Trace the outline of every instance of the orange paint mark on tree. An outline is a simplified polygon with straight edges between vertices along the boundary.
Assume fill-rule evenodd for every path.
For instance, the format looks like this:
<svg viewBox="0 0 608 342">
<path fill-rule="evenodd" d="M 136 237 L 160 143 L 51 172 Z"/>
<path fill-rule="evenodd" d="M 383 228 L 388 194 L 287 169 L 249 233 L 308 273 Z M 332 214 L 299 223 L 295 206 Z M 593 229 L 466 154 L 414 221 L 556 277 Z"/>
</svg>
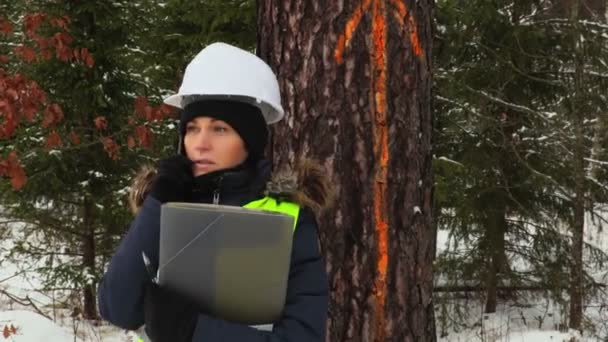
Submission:
<svg viewBox="0 0 608 342">
<path fill-rule="evenodd" d="M 337 46 L 334 53 L 335 60 L 340 64 L 344 62 L 343 58 L 345 50 L 350 44 L 355 32 L 358 27 L 363 16 L 368 10 L 371 4 L 371 0 L 362 0 L 361 4 L 356 8 L 354 12 L 346 23 L 344 32 L 338 37 Z M 418 33 L 416 20 L 409 12 L 404 2 L 397 0 L 389 0 L 396 8 L 394 15 L 401 26 L 405 29 L 409 29 L 409 38 L 414 54 L 419 57 L 423 57 L 423 51 Z M 387 0 L 374 0 L 374 8 L 379 4 L 385 5 L 384 4 Z M 382 20 L 386 20 L 386 14 Z"/>
<path fill-rule="evenodd" d="M 386 128 L 383 132 L 382 136 L 380 137 L 382 149 L 381 150 L 380 161 L 380 165 L 383 167 L 388 167 L 389 158 L 388 141 L 388 134 Z"/>
<path fill-rule="evenodd" d="M 375 1 L 373 13 L 374 12 L 372 25 L 373 39 L 373 44 L 374 52 L 372 56 L 374 60 L 371 66 L 374 68 L 375 82 L 376 113 L 381 113 L 382 116 L 385 116 L 387 108 L 386 97 L 387 68 L 386 51 L 386 32 L 387 28 L 384 13 L 384 7 L 380 1 Z M 385 124 L 385 119 L 381 116 L 381 124 Z"/>
<path fill-rule="evenodd" d="M 346 28 L 344 33 L 340 35 L 338 39 L 338 43 L 334 55 L 339 64 L 343 63 L 343 54 L 347 46 L 349 46 L 353 36 L 361 20 L 364 13 L 368 10 L 372 0 L 363 0 L 360 6 L 356 9 L 354 13 L 351 17 L 346 24 Z"/>
<path fill-rule="evenodd" d="M 373 190 L 374 194 L 374 215 L 377 250 L 376 273 L 374 284 L 374 302 L 375 316 L 374 321 L 376 332 L 375 341 L 385 341 L 385 313 L 387 291 L 389 230 L 387 191 L 388 177 L 388 166 L 390 159 L 387 120 L 388 105 L 387 96 L 388 74 L 387 39 L 388 33 L 386 0 L 374 0 L 372 10 L 372 49 L 370 53 L 372 73 L 372 96 L 374 103 L 374 118 L 373 141 L 377 168 L 375 174 Z M 361 21 L 364 14 L 368 11 L 372 0 L 363 0 L 346 23 L 344 33 L 339 36 L 335 53 L 335 58 L 338 64 L 342 64 L 345 50 L 350 44 L 355 32 Z M 408 12 L 406 5 L 402 2 L 395 0 L 389 1 L 396 7 L 395 16 L 399 24 L 405 29 L 409 29 L 409 37 L 413 52 L 416 56 L 421 57 L 423 53 L 418 34 L 415 19 Z"/>
<path fill-rule="evenodd" d="M 375 222 L 377 257 L 376 269 L 377 273 L 374 285 L 375 293 L 375 310 L 376 340 L 385 341 L 385 309 L 386 301 L 388 265 L 388 231 L 389 227 L 387 211 L 387 171 L 389 155 L 387 141 L 387 58 L 386 46 L 387 36 L 386 11 L 383 1 L 375 0 L 373 7 L 372 31 L 373 39 L 372 68 L 374 77 L 375 107 L 374 139 L 376 159 L 380 164 L 376 171 L 374 190 Z"/>
<path fill-rule="evenodd" d="M 395 16 L 398 21 L 403 28 L 409 28 L 410 43 L 412 44 L 412 48 L 415 55 L 422 58 L 423 52 L 418 34 L 417 25 L 415 19 L 412 15 L 408 16 L 408 11 L 405 3 L 397 0 L 390 0 L 396 8 Z M 408 18 L 408 26 L 405 22 L 405 18 Z"/>
<path fill-rule="evenodd" d="M 388 232 L 389 226 L 388 219 L 386 215 L 386 199 L 387 187 L 384 179 L 381 180 L 377 179 L 374 183 L 374 210 L 377 254 L 376 268 L 377 270 L 376 278 L 374 282 L 375 308 L 375 315 L 376 341 L 385 341 L 385 318 L 384 311 L 386 303 L 388 264 Z"/>
</svg>

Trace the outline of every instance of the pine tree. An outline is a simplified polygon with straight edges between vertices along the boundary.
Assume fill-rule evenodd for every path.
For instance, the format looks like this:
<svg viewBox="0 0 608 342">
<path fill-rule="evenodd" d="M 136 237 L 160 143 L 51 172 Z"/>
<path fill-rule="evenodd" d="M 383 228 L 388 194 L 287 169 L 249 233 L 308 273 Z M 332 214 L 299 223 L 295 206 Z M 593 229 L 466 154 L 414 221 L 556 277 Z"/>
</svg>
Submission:
<svg viewBox="0 0 608 342">
<path fill-rule="evenodd" d="M 64 289 L 82 292 L 84 318 L 96 318 L 95 287 L 99 276 L 132 218 L 125 201 L 131 176 L 143 164 L 153 164 L 157 158 L 175 153 L 176 123 L 167 107 L 155 107 L 166 94 L 177 89 L 183 67 L 209 41 L 224 40 L 246 47 L 253 47 L 255 40 L 255 4 L 251 1 L 213 1 L 197 4 L 180 1 L 103 1 L 88 3 L 71 1 L 60 4 L 39 1 L 17 1 L 1 5 L 7 17 L 0 18 L 0 29 L 9 44 L 0 46 L 0 68 L 7 59 L 6 70 L 12 75 L 25 75 L 46 92 L 50 110 L 38 109 L 28 112 L 35 117 L 34 122 L 21 122 L 9 136 L 0 137 L 0 175 L 9 176 L 13 184 L 2 183 L 3 216 L 26 223 L 14 236 L 13 258 L 25 261 L 32 257 L 43 262 L 34 264 L 45 277 L 45 290 Z M 52 37 L 55 33 L 49 19 L 59 17 L 66 35 L 56 37 L 61 46 L 55 54 L 55 43 L 42 46 L 39 38 L 21 33 L 33 24 L 20 21 L 24 16 L 40 21 L 34 25 L 37 35 Z M 13 49 L 21 44 L 28 49 Z M 6 123 L 0 120 L 0 129 Z"/>
<path fill-rule="evenodd" d="M 140 109 L 139 117 L 134 116 L 134 94 L 146 93 L 130 69 L 130 49 L 136 48 L 129 39 L 128 31 L 134 29 L 131 20 L 139 15 L 137 6 L 127 7 L 128 3 L 112 2 L 97 2 L 96 5 L 70 2 L 61 5 L 30 2 L 23 23 L 16 22 L 15 26 L 25 26 L 26 37 L 13 52 L 22 61 L 9 66 L 14 70 L 34 80 L 53 102 L 31 122 L 22 122 L 12 136 L 2 141 L 4 151 L 17 150 L 28 181 L 19 191 L 9 191 L 8 184 L 3 184 L 2 199 L 6 216 L 26 223 L 13 251 L 14 257 L 33 256 L 47 262 L 40 270 L 46 275 L 46 289 L 67 288 L 83 293 L 83 316 L 88 319 L 96 318 L 95 286 L 102 266 L 99 262 L 99 245 L 110 245 L 105 239 L 113 239 L 106 232 L 124 229 L 128 213 L 124 197 L 129 175 L 140 159 L 138 145 L 148 145 L 149 127 L 159 126 L 155 119 L 163 119 L 170 113 L 163 108 L 154 110 Z M 42 40 L 47 30 L 53 38 L 48 43 Z M 61 28 L 58 33 L 52 33 L 54 26 Z M 147 113 L 151 117 L 139 118 Z"/>
<path fill-rule="evenodd" d="M 594 210 L 594 201 L 606 202 L 608 194 L 604 179 L 597 179 L 596 169 L 602 162 L 598 159 L 602 152 L 602 148 L 608 141 L 602 133 L 606 120 L 605 116 L 608 108 L 608 101 L 602 93 L 606 87 L 605 74 L 608 68 L 605 62 L 608 28 L 605 24 L 606 18 L 606 0 L 578 0 L 574 1 L 552 1 L 554 12 L 551 18 L 554 30 L 564 35 L 563 51 L 559 56 L 563 64 L 556 77 L 564 84 L 563 100 L 555 106 L 560 114 L 558 124 L 566 134 L 560 137 L 560 141 L 567 151 L 564 159 L 568 164 L 562 169 L 564 178 L 560 179 L 561 184 L 569 190 L 570 198 L 568 209 L 562 215 L 572 231 L 572 242 L 570 264 L 570 280 L 569 293 L 570 297 L 569 328 L 582 331 L 584 290 L 590 279 L 586 279 L 584 257 L 585 213 Z"/>
<path fill-rule="evenodd" d="M 607 105 L 600 91 L 605 81 L 600 75 L 605 68 L 601 63 L 605 45 L 601 30 L 583 30 L 587 60 L 576 69 L 573 57 L 577 55 L 571 38 L 582 33 L 574 34 L 568 20 L 555 18 L 560 2 L 538 1 L 500 1 L 486 2 L 441 1 L 438 5 L 437 86 L 438 92 L 437 128 L 439 139 L 435 164 L 438 177 L 437 199 L 441 210 L 440 223 L 451 229 L 455 241 L 471 246 L 470 253 L 455 257 L 448 253 L 438 261 L 439 268 L 448 273 L 448 278 L 478 282 L 486 291 L 486 312 L 493 312 L 496 302 L 496 285 L 533 285 L 552 290 L 555 299 L 563 297 L 561 291 L 576 284 L 582 286 L 591 279 L 580 276 L 574 282 L 567 275 L 573 270 L 585 271 L 582 263 L 570 264 L 572 251 L 583 249 L 582 236 L 573 244 L 561 225 L 577 226 L 582 234 L 582 219 L 585 211 L 592 211 L 588 200 L 605 201 L 605 193 L 600 180 L 592 180 L 581 172 L 593 169 L 593 163 L 583 163 L 594 150 L 588 138 L 594 136 L 596 156 L 600 154 L 605 141 L 595 133 Z M 523 260 L 527 266 L 525 272 L 496 264 L 496 260 Z M 574 80 L 582 75 L 586 80 L 585 100 L 571 100 L 582 95 Z M 497 236 L 487 218 L 498 212 L 502 228 Z M 586 246 L 593 257 L 590 262 L 606 261 L 606 257 L 590 246 Z M 576 201 L 577 185 L 580 193 L 586 193 L 585 200 Z M 572 158 L 579 155 L 578 163 Z"/>
</svg>

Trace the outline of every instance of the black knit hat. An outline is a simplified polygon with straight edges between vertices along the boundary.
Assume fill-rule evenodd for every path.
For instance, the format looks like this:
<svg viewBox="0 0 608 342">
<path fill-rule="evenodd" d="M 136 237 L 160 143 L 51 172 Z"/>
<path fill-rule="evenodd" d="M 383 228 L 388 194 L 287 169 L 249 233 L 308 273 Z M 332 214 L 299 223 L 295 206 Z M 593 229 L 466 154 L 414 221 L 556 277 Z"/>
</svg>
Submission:
<svg viewBox="0 0 608 342">
<path fill-rule="evenodd" d="M 196 117 L 209 117 L 224 121 L 232 127 L 240 136 L 244 142 L 249 154 L 249 159 L 258 160 L 263 157 L 268 138 L 268 132 L 266 122 L 260 109 L 253 105 L 242 102 L 223 100 L 201 100 L 186 105 L 181 113 L 180 120 L 180 127 L 181 145 L 185 135 L 187 124 Z M 183 146 L 181 146 L 182 153 L 185 154 Z"/>
</svg>

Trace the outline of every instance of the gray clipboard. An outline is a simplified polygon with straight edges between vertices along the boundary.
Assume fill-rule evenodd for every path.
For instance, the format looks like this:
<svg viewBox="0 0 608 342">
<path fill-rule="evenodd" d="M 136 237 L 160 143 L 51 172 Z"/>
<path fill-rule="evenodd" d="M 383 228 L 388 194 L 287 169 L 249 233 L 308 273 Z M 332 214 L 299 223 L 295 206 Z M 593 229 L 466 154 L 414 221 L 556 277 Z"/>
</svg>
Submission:
<svg viewBox="0 0 608 342">
<path fill-rule="evenodd" d="M 158 281 L 160 285 L 175 291 L 191 299 L 200 307 L 201 311 L 214 317 L 245 324 L 265 324 L 274 322 L 280 317 L 285 302 L 293 236 L 293 217 L 278 213 L 241 208 L 242 207 L 184 203 L 167 203 L 161 206 L 161 222 Z"/>
</svg>

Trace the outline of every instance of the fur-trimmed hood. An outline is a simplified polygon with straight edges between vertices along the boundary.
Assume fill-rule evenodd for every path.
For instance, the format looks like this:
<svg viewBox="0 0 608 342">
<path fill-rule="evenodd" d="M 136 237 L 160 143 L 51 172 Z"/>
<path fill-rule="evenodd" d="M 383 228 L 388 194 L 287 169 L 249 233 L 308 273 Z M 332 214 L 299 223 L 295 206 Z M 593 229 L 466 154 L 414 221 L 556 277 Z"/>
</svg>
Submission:
<svg viewBox="0 0 608 342">
<path fill-rule="evenodd" d="M 334 196 L 327 173 L 324 168 L 318 162 L 308 159 L 301 159 L 296 168 L 292 170 L 287 169 L 274 173 L 271 179 L 266 185 L 265 194 L 279 199 L 296 203 L 303 207 L 307 207 L 317 214 L 328 208 L 330 206 Z M 143 201 L 150 190 L 156 176 L 156 169 L 151 165 L 144 165 L 137 173 L 133 179 L 129 195 L 129 204 L 132 211 L 136 213 L 143 203 Z"/>
</svg>

